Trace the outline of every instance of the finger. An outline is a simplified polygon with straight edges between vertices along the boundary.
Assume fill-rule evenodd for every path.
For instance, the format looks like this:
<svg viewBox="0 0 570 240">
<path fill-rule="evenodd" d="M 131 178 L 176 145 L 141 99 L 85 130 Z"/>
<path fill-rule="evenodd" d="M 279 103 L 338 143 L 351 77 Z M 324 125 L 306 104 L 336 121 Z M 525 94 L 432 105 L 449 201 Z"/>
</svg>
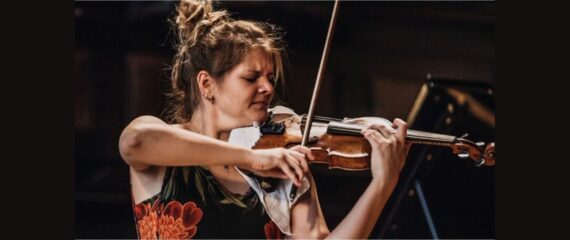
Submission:
<svg viewBox="0 0 570 240">
<path fill-rule="evenodd" d="M 304 174 L 305 173 L 308 171 L 308 164 L 306 158 L 307 158 L 307 154 L 302 153 L 293 151 L 291 151 L 292 155 L 293 153 L 295 158 L 297 161 L 297 165 L 298 163 L 300 167 Z M 308 148 L 307 149 L 308 151 Z"/>
<path fill-rule="evenodd" d="M 309 170 L 309 168 L 307 160 L 307 156 L 312 160 L 315 160 L 315 157 L 311 155 L 305 155 L 306 156 L 301 159 L 301 166 L 305 173 L 307 173 Z"/>
<path fill-rule="evenodd" d="M 306 153 L 305 153 L 308 159 L 313 160 L 317 159 L 316 158 L 311 149 L 307 147 L 306 148 Z"/>
<path fill-rule="evenodd" d="M 379 127 L 374 129 L 376 129 L 381 133 L 383 137 L 388 138 L 392 136 L 393 134 L 391 130 L 387 127 L 384 125 L 379 125 L 381 126 L 377 126 Z"/>
<path fill-rule="evenodd" d="M 300 184 L 299 180 L 298 180 L 296 175 L 286 163 L 287 166 L 283 167 L 281 170 L 287 175 L 287 179 L 293 182 L 294 185 L 299 186 L 300 186 Z"/>
<path fill-rule="evenodd" d="M 406 136 L 407 136 L 407 132 L 408 126 L 407 128 L 407 123 L 402 120 L 398 118 L 397 118 L 393 121 L 393 125 L 395 129 L 396 127 L 396 136 L 400 141 L 405 142 Z"/>
<path fill-rule="evenodd" d="M 377 141 L 379 145 L 382 144 L 382 143 L 387 141 L 387 138 L 380 133 L 381 132 L 376 131 L 372 131 L 372 138 L 374 138 L 376 142 Z"/>
<path fill-rule="evenodd" d="M 289 153 L 296 157 L 303 157 L 305 156 L 303 152 L 301 152 L 291 149 L 291 151 L 289 151 Z"/>
<path fill-rule="evenodd" d="M 300 153 L 304 154 L 302 158 L 300 158 L 301 162 L 300 160 L 301 167 L 304 172 L 307 172 L 309 169 L 309 167 L 307 162 L 307 158 L 311 160 L 315 160 L 316 158 L 313 154 L 311 150 L 307 147 L 299 145 L 296 146 L 289 149 L 297 151 Z"/>
<path fill-rule="evenodd" d="M 377 124 L 367 124 L 369 125 L 365 125 L 361 128 L 361 132 L 363 135 L 365 131 L 366 132 L 368 130 L 373 130 Z"/>
<path fill-rule="evenodd" d="M 368 126 L 368 129 L 370 129 L 378 131 L 385 137 L 387 138 L 394 134 L 395 132 L 395 130 L 388 125 L 379 123 L 373 123 Z"/>
<path fill-rule="evenodd" d="M 313 160 L 315 160 L 315 157 L 310 149 L 310 148 L 300 145 L 298 145 L 291 148 L 289 149 L 302 153 L 306 155 L 308 159 Z"/>
<path fill-rule="evenodd" d="M 368 129 L 369 130 L 365 130 L 363 134 L 363 135 L 366 139 L 373 140 L 375 139 L 373 138 L 372 137 L 373 133 L 377 131 L 376 130 Z"/>
<path fill-rule="evenodd" d="M 304 176 L 304 171 L 301 166 L 301 163 L 300 163 L 304 157 L 304 156 L 302 153 L 291 151 L 291 155 L 288 158 L 289 163 L 297 175 L 299 181 L 303 181 L 302 180 Z"/>
<path fill-rule="evenodd" d="M 375 130 L 365 130 L 363 135 L 369 142 L 373 147 L 375 147 L 379 145 L 379 141 L 377 137 L 374 136 L 375 132 L 376 133 L 378 132 Z"/>
<path fill-rule="evenodd" d="M 295 185 L 300 186 L 300 182 L 299 181 L 293 172 L 288 164 L 284 162 L 283 161 L 280 165 L 280 167 L 283 173 L 285 173 L 287 176 Z"/>
</svg>

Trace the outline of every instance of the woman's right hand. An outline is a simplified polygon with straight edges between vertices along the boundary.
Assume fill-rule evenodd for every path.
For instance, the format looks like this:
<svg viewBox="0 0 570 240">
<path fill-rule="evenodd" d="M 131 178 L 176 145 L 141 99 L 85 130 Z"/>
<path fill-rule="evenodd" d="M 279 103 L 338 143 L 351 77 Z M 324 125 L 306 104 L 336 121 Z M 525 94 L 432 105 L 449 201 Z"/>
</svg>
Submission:
<svg viewBox="0 0 570 240">
<path fill-rule="evenodd" d="M 300 145 L 288 149 L 284 148 L 260 149 L 256 149 L 252 150 L 252 156 L 249 160 L 247 166 L 240 166 L 250 171 L 259 176 L 266 177 L 271 177 L 283 179 L 290 179 L 296 186 L 300 187 L 305 174 L 309 169 L 307 162 L 307 158 L 310 160 L 315 160 L 309 148 Z"/>
</svg>

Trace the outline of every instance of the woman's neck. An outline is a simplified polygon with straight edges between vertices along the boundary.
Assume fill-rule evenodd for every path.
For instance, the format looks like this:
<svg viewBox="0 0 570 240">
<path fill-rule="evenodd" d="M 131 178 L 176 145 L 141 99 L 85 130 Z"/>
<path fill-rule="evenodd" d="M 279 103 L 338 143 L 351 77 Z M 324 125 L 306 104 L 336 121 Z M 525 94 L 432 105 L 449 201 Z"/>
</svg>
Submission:
<svg viewBox="0 0 570 240">
<path fill-rule="evenodd" d="M 229 140 L 229 134 L 232 129 L 224 129 L 220 128 L 218 123 L 218 119 L 213 111 L 209 110 L 199 107 L 193 114 L 191 120 L 186 124 L 186 127 L 195 132 L 214 138 L 225 141 Z"/>
<path fill-rule="evenodd" d="M 221 140 L 226 141 L 229 139 L 229 134 L 231 130 L 224 129 L 219 127 L 218 120 L 215 114 L 210 111 L 204 110 L 201 107 L 194 112 L 190 121 L 185 124 L 185 128 L 189 129 L 194 132 Z M 235 194 L 243 195 L 248 192 L 250 187 L 242 176 L 231 166 L 211 165 L 213 166 L 208 166 L 209 170 L 218 182 L 223 185 L 226 189 Z"/>
</svg>

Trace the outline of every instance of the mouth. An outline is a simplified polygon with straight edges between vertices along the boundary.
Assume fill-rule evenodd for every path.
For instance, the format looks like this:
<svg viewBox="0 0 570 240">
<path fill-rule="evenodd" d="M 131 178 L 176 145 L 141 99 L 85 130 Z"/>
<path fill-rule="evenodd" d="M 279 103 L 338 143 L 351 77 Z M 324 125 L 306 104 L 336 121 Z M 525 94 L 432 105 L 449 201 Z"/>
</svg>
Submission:
<svg viewBox="0 0 570 240">
<path fill-rule="evenodd" d="M 270 104 L 267 102 L 255 102 L 251 104 L 254 106 L 265 107 L 266 107 Z"/>
</svg>

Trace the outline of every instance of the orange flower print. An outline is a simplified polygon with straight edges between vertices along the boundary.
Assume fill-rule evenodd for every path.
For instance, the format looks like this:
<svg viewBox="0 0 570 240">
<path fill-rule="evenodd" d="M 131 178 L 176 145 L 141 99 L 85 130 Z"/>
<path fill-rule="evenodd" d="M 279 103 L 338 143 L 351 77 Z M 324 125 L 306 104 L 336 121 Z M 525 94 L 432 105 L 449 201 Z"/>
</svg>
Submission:
<svg viewBox="0 0 570 240">
<path fill-rule="evenodd" d="M 284 239 L 284 235 L 273 221 L 270 220 L 269 222 L 264 225 L 264 228 L 266 239 Z"/>
<path fill-rule="evenodd" d="M 151 207 L 150 203 L 143 204 L 139 204 L 135 206 L 135 216 L 136 216 L 139 233 L 141 239 L 157 239 L 157 235 L 159 218 L 157 213 L 159 201 L 157 199 Z"/>
<path fill-rule="evenodd" d="M 187 239 L 191 238 L 196 234 L 197 228 L 196 224 L 201 220 L 203 213 L 201 209 L 193 202 L 188 202 L 183 205 L 177 201 L 172 201 L 167 204 L 162 213 L 159 222 L 159 227 L 158 231 L 161 239 Z"/>
<path fill-rule="evenodd" d="M 171 201 L 165 207 L 156 200 L 151 207 L 150 203 L 142 204 L 142 203 L 135 206 L 135 215 L 137 220 L 137 224 L 139 232 L 139 237 L 142 239 L 190 239 L 196 234 L 197 230 L 196 224 L 201 220 L 203 213 L 201 209 L 193 202 L 188 202 L 183 205 L 177 201 Z"/>
</svg>

